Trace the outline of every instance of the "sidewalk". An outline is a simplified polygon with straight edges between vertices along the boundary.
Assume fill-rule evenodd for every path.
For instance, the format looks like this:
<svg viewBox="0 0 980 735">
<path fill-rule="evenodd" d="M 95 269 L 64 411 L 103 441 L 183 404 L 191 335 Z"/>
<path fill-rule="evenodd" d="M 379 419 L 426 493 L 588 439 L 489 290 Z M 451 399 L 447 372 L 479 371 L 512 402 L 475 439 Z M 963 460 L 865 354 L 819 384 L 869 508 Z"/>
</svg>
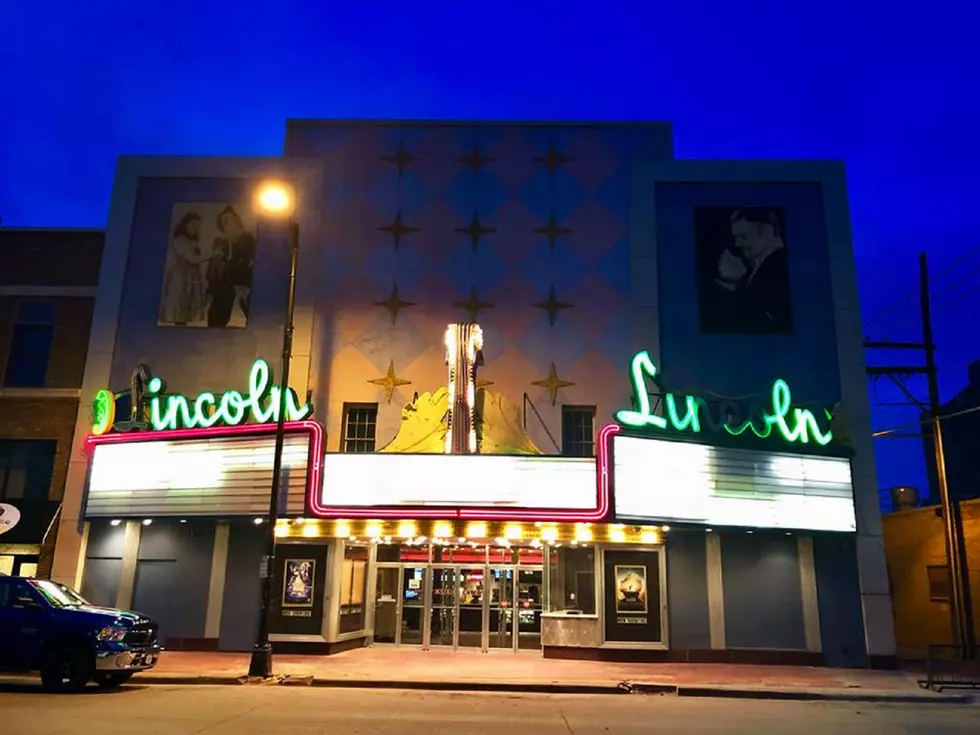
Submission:
<svg viewBox="0 0 980 735">
<path fill-rule="evenodd" d="M 920 688 L 915 673 L 808 667 L 708 664 L 636 664 L 543 659 L 539 652 L 493 651 L 487 654 L 471 651 L 425 651 L 376 647 L 349 651 L 331 656 L 275 656 L 275 684 L 332 687 L 383 688 L 438 690 L 609 694 L 620 693 L 667 694 L 680 696 L 815 700 L 962 703 L 980 701 L 970 692 L 937 694 Z M 144 684 L 247 684 L 248 654 L 165 652 L 154 670 L 139 674 L 135 681 Z"/>
</svg>

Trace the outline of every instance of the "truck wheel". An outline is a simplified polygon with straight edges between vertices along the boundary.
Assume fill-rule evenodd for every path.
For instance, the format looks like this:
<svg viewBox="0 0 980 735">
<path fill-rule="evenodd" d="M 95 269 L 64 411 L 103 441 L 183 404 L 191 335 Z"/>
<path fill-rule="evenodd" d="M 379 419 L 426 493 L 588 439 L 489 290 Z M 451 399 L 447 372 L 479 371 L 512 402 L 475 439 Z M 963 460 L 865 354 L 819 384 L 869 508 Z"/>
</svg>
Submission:
<svg viewBox="0 0 980 735">
<path fill-rule="evenodd" d="M 95 682 L 99 687 L 106 688 L 115 688 L 121 686 L 130 680 L 133 676 L 133 672 L 96 672 L 93 677 Z"/>
<path fill-rule="evenodd" d="M 41 670 L 41 678 L 43 686 L 52 691 L 67 692 L 80 691 L 92 679 L 94 664 L 91 652 L 83 646 L 75 644 L 56 646 L 45 655 Z"/>
</svg>

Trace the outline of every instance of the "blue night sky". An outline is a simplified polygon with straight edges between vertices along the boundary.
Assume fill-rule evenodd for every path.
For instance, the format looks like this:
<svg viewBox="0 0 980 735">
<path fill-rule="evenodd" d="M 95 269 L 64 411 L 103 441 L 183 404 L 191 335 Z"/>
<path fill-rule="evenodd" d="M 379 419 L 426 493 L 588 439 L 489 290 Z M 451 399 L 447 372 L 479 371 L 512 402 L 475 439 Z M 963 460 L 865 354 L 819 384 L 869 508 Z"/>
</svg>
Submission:
<svg viewBox="0 0 980 735">
<path fill-rule="evenodd" d="M 0 216 L 6 226 L 105 226 L 116 156 L 125 153 L 168 154 L 273 155 L 281 152 L 286 117 L 671 120 L 674 124 L 677 157 L 841 157 L 848 165 L 854 238 L 867 331 L 886 339 L 916 339 L 916 296 L 888 304 L 916 288 L 916 253 L 928 250 L 934 273 L 956 264 L 936 279 L 936 322 L 943 398 L 964 386 L 967 362 L 980 356 L 978 318 L 980 308 L 980 210 L 975 171 L 980 170 L 977 15 L 969 0 L 935 0 L 914 14 L 880 0 L 804 2 L 616 2 L 545 1 L 450 2 L 370 3 L 149 0 L 145 2 L 43 0 L 3 3 L 0 9 Z M 878 440 L 880 484 L 925 483 L 921 452 L 915 440 Z M 916 421 L 914 409 L 875 408 L 877 429 Z M 879 400 L 900 400 L 898 390 L 880 385 Z M 870 355 L 877 362 L 916 358 L 912 355 Z M 911 383 L 925 397 L 925 382 Z"/>
</svg>

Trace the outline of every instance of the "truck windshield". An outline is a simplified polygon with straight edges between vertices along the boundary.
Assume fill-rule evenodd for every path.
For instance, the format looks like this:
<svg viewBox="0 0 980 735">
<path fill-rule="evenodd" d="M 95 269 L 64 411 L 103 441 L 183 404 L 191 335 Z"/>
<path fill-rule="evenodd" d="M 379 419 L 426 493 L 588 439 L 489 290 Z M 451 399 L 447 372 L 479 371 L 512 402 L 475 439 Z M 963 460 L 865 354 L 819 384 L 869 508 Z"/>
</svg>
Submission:
<svg viewBox="0 0 980 735">
<path fill-rule="evenodd" d="M 64 585 L 46 580 L 34 580 L 33 585 L 45 598 L 49 603 L 56 607 L 63 607 L 89 605 L 90 603 L 78 594 Z"/>
</svg>

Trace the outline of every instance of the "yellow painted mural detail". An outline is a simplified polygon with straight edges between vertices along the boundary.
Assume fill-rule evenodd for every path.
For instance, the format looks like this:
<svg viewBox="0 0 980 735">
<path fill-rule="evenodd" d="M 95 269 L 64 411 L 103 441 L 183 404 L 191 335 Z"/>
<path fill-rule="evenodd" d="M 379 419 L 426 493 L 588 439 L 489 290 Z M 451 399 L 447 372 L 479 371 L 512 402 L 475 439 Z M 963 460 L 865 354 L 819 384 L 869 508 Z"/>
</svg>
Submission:
<svg viewBox="0 0 980 735">
<path fill-rule="evenodd" d="M 443 387 L 433 392 L 420 393 L 415 402 L 406 404 L 402 410 L 400 427 L 393 440 L 377 451 L 385 453 L 427 453 L 440 454 L 444 453 L 446 428 L 445 418 L 448 407 L 448 389 Z M 484 454 L 544 454 L 524 431 L 520 408 L 499 393 L 492 393 L 484 388 L 476 392 L 476 412 L 479 417 L 477 430 L 480 452 Z"/>
</svg>

